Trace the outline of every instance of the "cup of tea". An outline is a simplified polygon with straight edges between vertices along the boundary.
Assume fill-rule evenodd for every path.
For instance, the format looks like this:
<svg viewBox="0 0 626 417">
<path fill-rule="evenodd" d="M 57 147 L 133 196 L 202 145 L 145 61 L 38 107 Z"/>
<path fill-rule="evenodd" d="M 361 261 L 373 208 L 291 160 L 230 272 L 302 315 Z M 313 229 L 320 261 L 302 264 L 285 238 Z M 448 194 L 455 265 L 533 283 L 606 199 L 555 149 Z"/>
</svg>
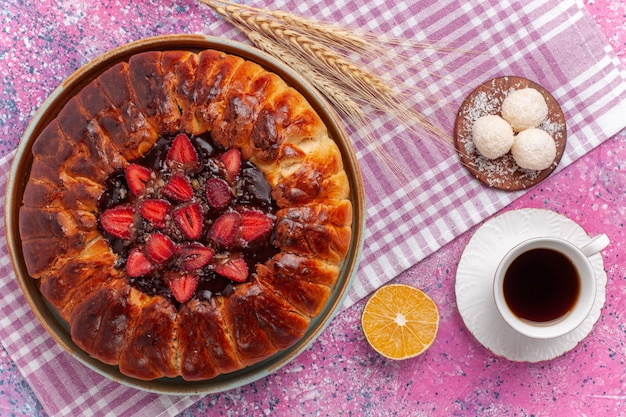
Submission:
<svg viewBox="0 0 626 417">
<path fill-rule="evenodd" d="M 572 331 L 582 324 L 591 311 L 595 300 L 596 290 L 596 277 L 589 257 L 599 252 L 609 244 L 609 239 L 605 233 L 591 239 L 586 245 L 579 247 L 564 239 L 549 237 L 532 238 L 522 242 L 509 251 L 500 262 L 495 274 L 493 290 L 496 306 L 501 316 L 514 330 L 528 337 L 544 339 L 559 337 Z"/>
</svg>

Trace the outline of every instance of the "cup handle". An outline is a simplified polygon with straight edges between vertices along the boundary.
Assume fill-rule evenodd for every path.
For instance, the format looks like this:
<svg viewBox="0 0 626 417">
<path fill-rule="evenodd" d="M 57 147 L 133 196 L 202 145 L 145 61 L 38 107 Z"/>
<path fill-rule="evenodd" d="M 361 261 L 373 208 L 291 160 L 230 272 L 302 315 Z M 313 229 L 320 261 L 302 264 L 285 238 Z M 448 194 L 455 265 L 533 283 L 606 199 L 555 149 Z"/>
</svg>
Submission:
<svg viewBox="0 0 626 417">
<path fill-rule="evenodd" d="M 580 248 L 583 253 L 588 257 L 589 257 L 599 252 L 605 248 L 609 245 L 610 241 L 607 235 L 603 233 L 592 238 L 590 241 Z"/>
</svg>

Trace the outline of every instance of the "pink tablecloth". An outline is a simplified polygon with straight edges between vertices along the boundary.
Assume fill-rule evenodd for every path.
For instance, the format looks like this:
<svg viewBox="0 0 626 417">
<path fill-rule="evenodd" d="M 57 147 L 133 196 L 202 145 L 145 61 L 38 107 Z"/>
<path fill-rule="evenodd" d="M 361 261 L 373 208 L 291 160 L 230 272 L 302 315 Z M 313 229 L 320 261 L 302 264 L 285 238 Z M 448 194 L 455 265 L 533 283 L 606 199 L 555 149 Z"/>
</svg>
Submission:
<svg viewBox="0 0 626 417">
<path fill-rule="evenodd" d="M 476 85 L 495 76 L 513 74 L 536 80 L 550 91 L 561 104 L 568 122 L 568 145 L 559 169 L 566 167 L 626 126 L 626 74 L 584 7 L 575 1 L 502 2 L 493 0 L 480 2 L 446 1 L 369 2 L 365 5 L 341 6 L 333 1 L 284 2 L 252 2 L 259 6 L 265 5 L 398 37 L 440 39 L 449 44 L 481 50 L 480 54 L 434 54 L 432 66 L 448 76 L 442 78 L 407 69 L 404 74 L 409 82 L 422 83 L 445 98 L 450 111 L 442 127 L 451 132 L 454 114 L 461 101 Z M 400 126 L 391 130 L 372 123 L 375 135 L 415 179 L 407 184 L 393 182 L 375 153 L 359 135 L 352 136 L 365 176 L 368 210 L 363 260 L 346 304 L 346 308 L 522 195 L 489 190 L 470 177 L 451 150 L 441 150 L 418 140 Z M 0 126 L 6 153 L 14 146 L 33 112 L 60 81 L 87 61 L 116 45 L 146 36 L 167 33 L 196 32 L 243 39 L 207 9 L 190 1 L 168 4 L 121 4 L 112 2 L 84 3 L 45 2 L 28 7 L 12 4 L 6 8 L 4 25 L 10 29 L 0 33 L 4 54 L 0 67 L 5 78 L 2 101 L 6 110 Z M 133 415 L 175 415 L 195 402 L 195 398 L 179 398 L 140 392 L 104 379 L 73 360 L 47 335 L 27 307 L 14 278 L 6 255 L 0 263 L 0 288 L 3 298 L 0 320 L 0 335 L 4 347 L 50 415 Z M 281 398 L 280 380 L 264 381 L 269 395 L 278 398 L 273 404 L 261 399 L 262 408 L 255 411 L 269 415 Z M 226 413 L 228 408 L 237 409 L 236 392 L 231 394 L 204 401 L 203 405 Z M 308 393 L 307 388 L 297 385 L 284 394 L 282 410 L 287 413 L 289 400 Z M 453 338 L 444 328 L 439 337 L 440 354 L 446 356 L 445 343 Z M 10 153 L 0 161 L 0 170 L 7 172 L 11 158 Z M 438 394 L 435 385 L 426 385 L 429 396 Z M 302 371 L 296 362 L 286 373 Z M 424 113 L 439 112 L 439 108 L 424 107 Z M 248 402 L 249 415 L 256 409 Z M 451 289 L 449 281 L 439 284 Z"/>
</svg>

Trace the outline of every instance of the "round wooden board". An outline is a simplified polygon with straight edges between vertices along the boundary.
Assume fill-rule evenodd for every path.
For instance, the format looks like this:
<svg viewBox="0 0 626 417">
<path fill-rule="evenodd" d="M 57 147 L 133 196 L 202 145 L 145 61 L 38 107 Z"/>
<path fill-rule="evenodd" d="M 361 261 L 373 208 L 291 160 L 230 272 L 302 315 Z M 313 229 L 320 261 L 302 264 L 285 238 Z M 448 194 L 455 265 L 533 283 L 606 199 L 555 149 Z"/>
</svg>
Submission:
<svg viewBox="0 0 626 417">
<path fill-rule="evenodd" d="M 456 149 L 459 154 L 462 164 L 479 180 L 488 186 L 499 189 L 510 191 L 515 191 L 530 188 L 545 179 L 557 166 L 564 152 L 567 137 L 565 117 L 559 104 L 549 92 L 539 84 L 524 78 L 515 76 L 503 76 L 488 81 L 479 86 L 464 100 L 457 114 L 454 136 Z M 473 142 L 471 133 L 473 124 L 478 118 L 489 114 L 500 115 L 501 107 L 503 101 L 509 93 L 523 88 L 534 88 L 542 94 L 548 106 L 548 115 L 546 119 L 539 127 L 549 133 L 554 139 L 556 143 L 556 157 L 551 166 L 544 170 L 536 171 L 519 168 L 510 153 L 496 159 L 491 160 L 479 154 Z"/>
</svg>

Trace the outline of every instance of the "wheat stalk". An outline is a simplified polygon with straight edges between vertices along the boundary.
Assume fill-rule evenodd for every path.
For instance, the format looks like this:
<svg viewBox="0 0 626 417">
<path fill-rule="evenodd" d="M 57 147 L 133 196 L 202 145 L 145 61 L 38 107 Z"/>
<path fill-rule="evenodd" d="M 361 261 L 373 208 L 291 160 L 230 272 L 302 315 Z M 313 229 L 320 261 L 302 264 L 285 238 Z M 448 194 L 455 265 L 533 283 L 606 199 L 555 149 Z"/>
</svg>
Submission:
<svg viewBox="0 0 626 417">
<path fill-rule="evenodd" d="M 325 78 L 307 66 L 302 64 L 302 62 L 287 49 L 269 41 L 261 35 L 255 32 L 248 32 L 248 38 L 258 46 L 262 50 L 278 58 L 294 69 L 313 84 L 318 86 L 322 90 L 326 92 L 328 97 L 336 104 L 343 116 L 364 121 L 366 120 L 366 116 L 361 107 L 342 89 L 338 86 L 332 80 Z"/>
<path fill-rule="evenodd" d="M 417 100 L 431 100 L 430 95 L 414 86 L 408 86 L 396 78 L 386 79 L 360 62 L 353 62 L 351 55 L 377 61 L 385 73 L 394 68 L 401 54 L 390 55 L 390 48 L 404 48 L 408 46 L 433 47 L 405 40 L 381 37 L 358 31 L 351 31 L 333 24 L 311 20 L 286 12 L 260 9 L 223 0 L 198 0 L 210 7 L 227 21 L 244 33 L 256 46 L 287 64 L 306 78 L 335 105 L 341 114 L 363 135 L 368 147 L 381 156 L 398 179 L 409 179 L 410 173 L 396 162 L 386 151 L 378 139 L 373 137 L 368 126 L 368 118 L 363 109 L 371 108 L 376 112 L 383 113 L 398 121 L 410 132 L 419 137 L 429 137 L 435 145 L 448 148 L 452 146 L 450 135 L 434 124 L 423 115 L 415 104 Z M 386 47 L 380 44 L 386 42 Z"/>
<path fill-rule="evenodd" d="M 267 17 L 265 13 L 272 13 L 257 9 L 253 9 L 248 6 L 230 5 L 224 7 L 218 6 L 218 2 L 207 0 L 200 0 L 215 8 L 218 13 L 243 30 L 246 34 L 250 31 L 254 31 L 265 36 L 278 44 L 288 48 L 296 48 L 304 59 L 307 57 L 315 59 L 316 63 L 324 67 L 330 73 L 345 77 L 346 84 L 356 87 L 367 86 L 371 85 L 371 89 L 380 93 L 391 94 L 391 89 L 377 77 L 363 70 L 320 42 L 296 30 L 292 29 L 290 23 L 281 21 Z M 287 13 L 280 13 L 284 17 Z M 301 18 L 294 21 L 302 21 Z"/>
<path fill-rule="evenodd" d="M 326 94 L 335 104 L 341 115 L 349 119 L 356 128 L 363 135 L 392 172 L 396 178 L 402 178 L 406 177 L 406 170 L 402 169 L 391 155 L 386 151 L 382 145 L 371 136 L 371 130 L 367 129 L 367 117 L 360 106 L 339 86 L 331 79 L 323 76 L 310 68 L 309 66 L 303 65 L 301 60 L 286 49 L 270 41 L 266 38 L 259 34 L 251 31 L 247 33 L 248 38 L 262 50 L 278 58 L 297 71 L 314 85 L 326 93 Z"/>
</svg>

